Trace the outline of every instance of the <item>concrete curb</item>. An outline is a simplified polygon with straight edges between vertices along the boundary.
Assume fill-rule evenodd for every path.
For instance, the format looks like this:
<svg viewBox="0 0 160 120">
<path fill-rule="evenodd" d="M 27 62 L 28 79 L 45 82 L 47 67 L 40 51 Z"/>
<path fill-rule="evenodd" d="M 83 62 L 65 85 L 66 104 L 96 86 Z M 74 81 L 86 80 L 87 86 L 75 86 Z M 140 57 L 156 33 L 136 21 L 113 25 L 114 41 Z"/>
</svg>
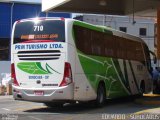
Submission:
<svg viewBox="0 0 160 120">
<path fill-rule="evenodd" d="M 160 105 L 160 101 L 149 101 L 145 100 L 147 101 L 140 99 L 139 99 L 135 101 L 136 103 L 146 105 Z"/>
<path fill-rule="evenodd" d="M 143 94 L 144 97 L 160 97 L 160 94 Z"/>
</svg>

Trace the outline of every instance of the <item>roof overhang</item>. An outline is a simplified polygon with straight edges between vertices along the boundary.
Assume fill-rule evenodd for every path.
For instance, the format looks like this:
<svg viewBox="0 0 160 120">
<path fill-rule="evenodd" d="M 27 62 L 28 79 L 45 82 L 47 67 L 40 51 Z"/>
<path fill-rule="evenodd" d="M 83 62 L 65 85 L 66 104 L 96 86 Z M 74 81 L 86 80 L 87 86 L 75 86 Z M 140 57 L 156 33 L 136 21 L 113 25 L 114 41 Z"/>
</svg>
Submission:
<svg viewBox="0 0 160 120">
<path fill-rule="evenodd" d="M 143 11 L 143 13 L 140 15 L 144 14 L 144 10 L 145 11 L 148 12 L 148 10 L 152 11 L 156 11 L 157 8 L 160 4 L 160 0 L 46 0 L 42 0 L 42 11 L 59 12 L 64 12 L 81 13 L 87 13 L 104 14 L 121 15 L 126 15 L 139 12 L 139 13 Z"/>
</svg>

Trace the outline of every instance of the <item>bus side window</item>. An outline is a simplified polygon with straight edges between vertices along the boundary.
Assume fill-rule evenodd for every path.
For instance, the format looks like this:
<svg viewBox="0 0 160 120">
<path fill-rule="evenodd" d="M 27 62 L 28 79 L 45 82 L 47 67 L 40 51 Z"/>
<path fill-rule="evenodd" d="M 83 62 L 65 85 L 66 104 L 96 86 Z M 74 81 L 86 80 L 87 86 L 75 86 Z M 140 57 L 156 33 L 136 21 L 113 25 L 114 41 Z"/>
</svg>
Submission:
<svg viewBox="0 0 160 120">
<path fill-rule="evenodd" d="M 84 30 L 80 31 L 84 33 L 81 35 L 82 39 L 81 41 L 83 45 L 82 47 L 85 47 L 83 49 L 84 53 L 89 54 L 91 53 L 91 46 L 90 48 L 91 42 L 91 31 L 87 29 L 82 29 Z"/>
<path fill-rule="evenodd" d="M 136 50 L 136 58 L 139 62 L 140 61 L 144 63 L 145 59 L 143 53 L 143 49 L 141 43 L 142 42 L 136 42 L 136 48 L 135 46 Z"/>
<path fill-rule="evenodd" d="M 91 41 L 92 39 L 91 45 L 92 43 L 92 54 L 94 55 L 103 56 L 104 50 L 103 37 L 103 33 L 101 33 L 96 31 L 92 31 L 92 37 Z"/>
<path fill-rule="evenodd" d="M 106 34 L 104 36 L 104 46 L 105 44 L 104 48 L 105 52 L 105 56 L 114 57 L 115 57 L 114 43 L 114 39 L 113 41 L 114 37 L 113 36 Z"/>
<path fill-rule="evenodd" d="M 147 46 L 148 45 L 143 44 L 144 51 L 146 59 L 146 64 L 149 70 L 151 69 L 151 63 L 150 52 Z"/>
<path fill-rule="evenodd" d="M 126 59 L 126 51 L 127 53 L 126 48 L 126 39 L 124 38 L 116 37 L 117 47 L 117 57 L 121 59 Z"/>
<path fill-rule="evenodd" d="M 86 54 L 91 54 L 91 45 L 90 47 L 91 43 L 91 31 L 85 28 L 78 26 L 75 25 L 73 28 L 74 30 L 75 38 L 75 42 L 78 49 Z"/>
</svg>

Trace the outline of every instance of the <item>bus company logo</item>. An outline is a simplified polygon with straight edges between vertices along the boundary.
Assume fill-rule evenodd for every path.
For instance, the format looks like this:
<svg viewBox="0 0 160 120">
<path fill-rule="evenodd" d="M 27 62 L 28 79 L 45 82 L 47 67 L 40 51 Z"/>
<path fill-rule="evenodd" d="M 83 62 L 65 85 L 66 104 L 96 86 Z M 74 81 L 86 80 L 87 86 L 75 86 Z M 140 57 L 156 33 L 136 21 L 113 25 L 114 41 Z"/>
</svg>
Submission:
<svg viewBox="0 0 160 120">
<path fill-rule="evenodd" d="M 17 64 L 17 67 L 21 70 L 27 73 L 32 74 L 53 74 L 53 72 L 57 72 L 55 73 L 61 74 L 55 70 L 50 66 L 46 63 L 45 66 L 45 68 L 43 68 L 40 62 L 21 62 Z"/>
</svg>

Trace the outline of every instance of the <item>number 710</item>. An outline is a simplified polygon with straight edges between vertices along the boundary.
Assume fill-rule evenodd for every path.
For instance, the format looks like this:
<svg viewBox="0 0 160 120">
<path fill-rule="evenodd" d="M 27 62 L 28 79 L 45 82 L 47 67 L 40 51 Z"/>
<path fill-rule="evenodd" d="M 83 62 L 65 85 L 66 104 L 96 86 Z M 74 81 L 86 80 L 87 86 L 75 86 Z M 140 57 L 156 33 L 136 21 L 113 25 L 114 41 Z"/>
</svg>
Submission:
<svg viewBox="0 0 160 120">
<path fill-rule="evenodd" d="M 43 26 L 42 25 L 40 26 L 34 26 L 34 31 L 43 31 Z"/>
</svg>

